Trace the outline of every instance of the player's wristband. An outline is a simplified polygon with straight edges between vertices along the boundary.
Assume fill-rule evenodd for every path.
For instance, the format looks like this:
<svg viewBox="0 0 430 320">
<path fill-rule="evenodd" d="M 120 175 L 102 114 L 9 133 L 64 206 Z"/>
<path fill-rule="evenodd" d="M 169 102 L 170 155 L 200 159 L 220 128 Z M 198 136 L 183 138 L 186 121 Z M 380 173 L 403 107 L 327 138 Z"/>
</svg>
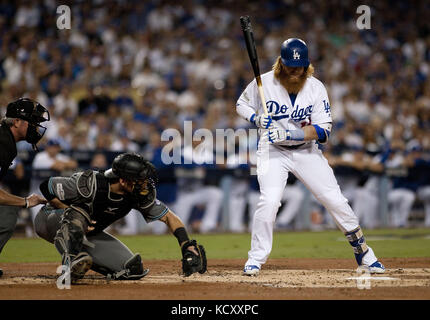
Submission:
<svg viewBox="0 0 430 320">
<path fill-rule="evenodd" d="M 181 246 L 182 243 L 188 241 L 189 239 L 189 238 L 186 231 L 184 227 L 180 227 L 176 229 L 173 234 L 177 239 L 180 246 Z"/>
<path fill-rule="evenodd" d="M 287 140 L 303 141 L 304 139 L 304 135 L 305 135 L 303 130 L 302 129 L 298 129 L 296 130 L 287 130 Z"/>
<path fill-rule="evenodd" d="M 25 204 L 21 207 L 23 208 L 27 208 L 25 209 L 29 208 L 29 202 L 27 197 L 24 198 L 25 202 Z"/>
<path fill-rule="evenodd" d="M 255 113 L 254 113 L 249 120 L 249 121 L 255 125 L 256 125 L 255 119 L 256 115 Z"/>
</svg>

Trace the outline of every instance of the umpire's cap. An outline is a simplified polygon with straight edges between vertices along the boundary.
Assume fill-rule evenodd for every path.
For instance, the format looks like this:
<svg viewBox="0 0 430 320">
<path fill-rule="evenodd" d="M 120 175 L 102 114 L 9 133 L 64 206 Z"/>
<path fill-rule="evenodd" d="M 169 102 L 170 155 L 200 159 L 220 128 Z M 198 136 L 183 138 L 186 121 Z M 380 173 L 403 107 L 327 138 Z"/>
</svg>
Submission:
<svg viewBox="0 0 430 320">
<path fill-rule="evenodd" d="M 309 66 L 310 62 L 308 58 L 308 49 L 306 44 L 303 40 L 296 38 L 290 38 L 283 42 L 281 48 L 281 60 L 284 65 L 290 67 L 303 67 L 307 68 Z"/>
<path fill-rule="evenodd" d="M 50 120 L 50 115 L 48 110 L 38 102 L 28 98 L 20 98 L 8 104 L 6 113 L 6 117 L 11 118 L 17 118 L 25 120 L 32 124 L 38 124 Z"/>
<path fill-rule="evenodd" d="M 139 154 L 135 153 L 124 153 L 117 156 L 114 160 L 112 164 L 112 168 L 106 171 L 104 174 L 107 178 L 120 178 L 133 181 L 140 180 L 144 180 L 150 178 L 154 179 L 156 174 L 156 170 L 154 166 L 147 160 Z"/>
</svg>

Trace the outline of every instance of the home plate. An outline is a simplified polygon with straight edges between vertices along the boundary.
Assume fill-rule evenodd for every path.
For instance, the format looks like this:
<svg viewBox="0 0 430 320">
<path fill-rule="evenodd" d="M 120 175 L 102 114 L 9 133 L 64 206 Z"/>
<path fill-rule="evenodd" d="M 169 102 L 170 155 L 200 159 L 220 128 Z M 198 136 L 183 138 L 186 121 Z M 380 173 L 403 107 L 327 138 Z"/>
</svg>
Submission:
<svg viewBox="0 0 430 320">
<path fill-rule="evenodd" d="M 400 280 L 399 278 L 385 277 L 377 277 L 367 276 L 364 276 L 360 277 L 350 277 L 345 279 L 348 280 L 373 280 L 371 281 L 378 280 L 376 281 L 383 280 Z"/>
</svg>

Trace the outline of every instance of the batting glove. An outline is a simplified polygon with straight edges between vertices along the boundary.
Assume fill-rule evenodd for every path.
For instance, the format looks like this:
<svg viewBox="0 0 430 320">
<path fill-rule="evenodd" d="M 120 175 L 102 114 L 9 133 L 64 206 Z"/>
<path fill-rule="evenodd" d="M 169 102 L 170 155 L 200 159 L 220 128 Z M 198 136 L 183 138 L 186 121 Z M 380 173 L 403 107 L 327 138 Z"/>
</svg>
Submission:
<svg viewBox="0 0 430 320">
<path fill-rule="evenodd" d="M 270 114 L 268 115 L 263 114 L 261 115 L 257 115 L 253 114 L 250 119 L 251 122 L 258 127 L 264 129 L 270 129 L 274 128 L 274 123 L 275 123 Z"/>
<path fill-rule="evenodd" d="M 292 140 L 297 141 L 303 141 L 304 139 L 304 131 L 300 129 L 296 130 L 287 130 L 280 128 L 275 128 L 270 130 L 265 133 L 270 143 L 274 144 L 275 143 Z"/>
</svg>

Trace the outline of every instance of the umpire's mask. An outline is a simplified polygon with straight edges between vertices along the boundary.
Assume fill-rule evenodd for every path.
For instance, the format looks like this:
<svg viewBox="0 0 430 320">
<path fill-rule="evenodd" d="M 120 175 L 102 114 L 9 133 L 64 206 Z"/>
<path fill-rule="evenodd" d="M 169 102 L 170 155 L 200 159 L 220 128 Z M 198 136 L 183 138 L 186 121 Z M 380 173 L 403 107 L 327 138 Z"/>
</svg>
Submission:
<svg viewBox="0 0 430 320">
<path fill-rule="evenodd" d="M 11 118 L 17 118 L 25 120 L 28 122 L 28 127 L 25 139 L 28 143 L 32 144 L 33 150 L 38 150 L 36 145 L 40 140 L 43 136 L 46 130 L 46 127 L 40 125 L 40 123 L 50 120 L 50 115 L 48 110 L 43 106 L 39 103 L 30 99 L 26 98 L 21 98 L 8 104 L 7 108 L 6 117 Z"/>
</svg>

